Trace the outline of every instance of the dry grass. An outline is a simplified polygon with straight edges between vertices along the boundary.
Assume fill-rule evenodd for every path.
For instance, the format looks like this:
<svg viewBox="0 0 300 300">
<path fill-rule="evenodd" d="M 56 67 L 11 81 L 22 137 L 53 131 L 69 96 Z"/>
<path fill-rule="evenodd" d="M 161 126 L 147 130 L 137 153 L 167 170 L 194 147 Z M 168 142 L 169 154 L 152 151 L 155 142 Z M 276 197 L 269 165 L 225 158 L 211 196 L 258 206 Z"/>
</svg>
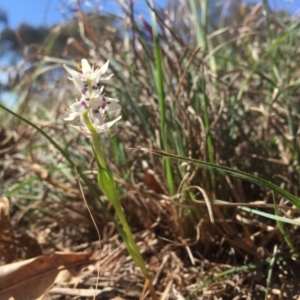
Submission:
<svg viewBox="0 0 300 300">
<path fill-rule="evenodd" d="M 106 88 L 108 95 L 119 98 L 122 105 L 123 123 L 101 140 L 109 159 L 109 166 L 119 185 L 122 204 L 136 240 L 146 261 L 160 299 L 180 299 L 176 292 L 189 299 L 297 299 L 300 295 L 298 272 L 299 229 L 296 225 L 282 224 L 288 236 L 284 235 L 275 221 L 241 209 L 247 207 L 275 215 L 274 200 L 277 204 L 278 215 L 295 220 L 299 219 L 299 209 L 281 196 L 247 181 L 186 162 L 170 161 L 176 194 L 170 194 L 162 157 L 131 149 L 141 147 L 162 149 L 161 123 L 162 113 L 159 107 L 159 97 L 155 82 L 157 78 L 154 50 L 152 25 L 145 20 L 137 20 L 130 9 L 123 14 L 121 33 L 110 34 L 97 31 L 90 15 L 79 14 L 77 21 L 85 30 L 79 41 L 72 40 L 58 58 L 36 53 L 31 69 L 17 70 L 26 74 L 16 88 L 21 91 L 17 112 L 41 128 L 65 150 L 76 165 L 95 183 L 96 164 L 88 141 L 63 123 L 64 109 L 73 102 L 74 95 L 65 77 L 57 79 L 47 68 L 61 69 L 60 59 L 79 61 L 83 56 L 100 65 L 109 57 L 114 78 Z M 282 19 L 270 14 L 264 15 L 262 6 L 256 6 L 233 24 L 212 30 L 207 35 L 208 49 L 199 48 L 190 10 L 184 6 L 180 18 L 176 15 L 156 13 L 160 30 L 168 152 L 222 165 L 248 172 L 271 181 L 297 197 L 299 196 L 299 84 L 298 57 L 299 47 L 298 20 Z M 36 130 L 1 110 L 2 126 L 0 130 L 0 192 L 10 200 L 12 233 L 8 241 L 0 239 L 1 262 L 5 263 L 59 250 L 94 251 L 101 267 L 100 288 L 109 288 L 100 298 L 139 299 L 143 286 L 143 277 L 128 255 L 117 231 L 88 188 L 83 186 L 84 193 L 101 235 L 101 252 L 98 248 L 97 233 L 82 199 L 75 170 L 71 169 L 58 150 L 41 136 Z M 96 265 L 85 270 L 78 288 L 93 288 L 95 284 Z M 206 201 L 211 203 L 215 223 L 211 222 Z M 52 299 L 76 299 L 69 296 L 57 295 L 52 291 Z M 102 196 L 107 210 L 114 214 L 111 204 Z M 32 57 L 23 57 L 24 61 L 31 61 Z M 199 287 L 201 291 L 192 295 Z"/>
</svg>

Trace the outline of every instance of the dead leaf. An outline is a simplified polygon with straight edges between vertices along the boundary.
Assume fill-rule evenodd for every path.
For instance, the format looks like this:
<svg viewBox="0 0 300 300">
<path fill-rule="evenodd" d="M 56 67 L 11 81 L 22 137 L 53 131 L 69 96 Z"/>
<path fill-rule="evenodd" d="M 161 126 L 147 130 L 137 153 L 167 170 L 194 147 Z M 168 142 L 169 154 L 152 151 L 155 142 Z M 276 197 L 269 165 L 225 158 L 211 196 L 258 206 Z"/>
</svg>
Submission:
<svg viewBox="0 0 300 300">
<path fill-rule="evenodd" d="M 64 253 L 56 252 L 49 256 L 41 256 L 23 261 L 5 265 L 0 267 L 0 299 L 30 300 L 37 299 L 42 299 L 56 281 L 56 279 L 61 271 L 65 270 L 69 270 L 75 277 L 82 267 L 82 266 L 91 262 L 90 258 L 91 254 L 89 253 Z"/>
<path fill-rule="evenodd" d="M 160 194 L 164 194 L 165 192 L 163 186 L 160 181 L 158 177 L 153 170 L 148 169 L 145 174 L 144 181 L 148 189 L 149 189 L 155 192 Z"/>
</svg>

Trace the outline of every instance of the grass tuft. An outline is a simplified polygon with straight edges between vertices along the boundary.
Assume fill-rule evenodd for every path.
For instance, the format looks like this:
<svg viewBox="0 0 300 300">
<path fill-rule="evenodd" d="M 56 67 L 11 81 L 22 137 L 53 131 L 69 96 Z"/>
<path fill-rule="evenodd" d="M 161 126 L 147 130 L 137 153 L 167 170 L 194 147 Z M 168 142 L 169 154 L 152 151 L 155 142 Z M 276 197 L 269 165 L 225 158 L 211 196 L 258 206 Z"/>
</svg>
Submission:
<svg viewBox="0 0 300 300">
<path fill-rule="evenodd" d="M 101 66 L 108 58 L 115 78 L 105 86 L 107 95 L 119 99 L 122 107 L 122 124 L 114 127 L 102 140 L 103 151 L 109 156 L 108 166 L 119 187 L 122 206 L 153 280 L 155 290 L 172 298 L 175 291 L 187 299 L 207 299 L 214 296 L 224 299 L 246 296 L 250 299 L 276 299 L 278 293 L 300 297 L 297 269 L 299 265 L 299 219 L 300 215 L 299 184 L 299 122 L 300 118 L 299 21 L 285 12 L 270 11 L 268 0 L 255 4 L 232 4 L 225 14 L 226 7 L 211 7 L 211 1 L 182 1 L 180 7 L 170 5 L 162 9 L 150 2 L 137 18 L 138 7 L 119 0 L 120 15 L 100 15 L 96 12 L 85 13 L 77 6 L 79 13 L 68 30 L 72 39 L 65 39 L 64 25 L 55 28 L 37 49 L 22 53 L 15 71 L 20 79 L 11 85 L 11 93 L 17 93 L 18 99 L 15 109 L 9 109 L 5 103 L 0 104 L 0 116 L 3 121 L 0 128 L 0 193 L 9 198 L 14 229 L 19 234 L 42 232 L 38 240 L 43 253 L 64 249 L 96 251 L 93 243 L 98 237 L 84 205 L 77 182 L 75 167 L 83 184 L 83 191 L 100 231 L 103 247 L 101 257 L 103 282 L 109 282 L 127 299 L 138 299 L 142 293 L 143 278 L 136 267 L 129 262 L 116 229 L 115 212 L 107 200 L 96 187 L 96 164 L 87 140 L 64 123 L 65 110 L 77 96 L 61 68 L 64 62 L 75 67 L 83 57 Z M 14 261 L 31 255 L 29 247 L 19 242 L 20 250 L 15 252 Z M 85 277 L 81 286 L 89 289 L 91 282 Z M 0 253 L 1 262 L 7 263 L 7 256 Z M 64 41 L 60 48 L 58 41 Z"/>
</svg>

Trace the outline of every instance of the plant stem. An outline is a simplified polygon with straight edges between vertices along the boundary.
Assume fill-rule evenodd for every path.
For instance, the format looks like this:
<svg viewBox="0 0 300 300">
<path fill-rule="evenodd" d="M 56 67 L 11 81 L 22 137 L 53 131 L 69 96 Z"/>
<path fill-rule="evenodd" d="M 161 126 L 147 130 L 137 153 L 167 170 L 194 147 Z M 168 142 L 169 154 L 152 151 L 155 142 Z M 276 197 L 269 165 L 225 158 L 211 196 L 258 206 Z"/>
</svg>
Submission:
<svg viewBox="0 0 300 300">
<path fill-rule="evenodd" d="M 84 121 L 92 136 L 93 143 L 95 152 L 97 157 L 97 159 L 102 168 L 106 169 L 106 165 L 102 151 L 99 138 L 97 133 L 94 127 L 90 121 L 88 114 L 89 110 L 86 110 L 83 114 Z"/>
</svg>

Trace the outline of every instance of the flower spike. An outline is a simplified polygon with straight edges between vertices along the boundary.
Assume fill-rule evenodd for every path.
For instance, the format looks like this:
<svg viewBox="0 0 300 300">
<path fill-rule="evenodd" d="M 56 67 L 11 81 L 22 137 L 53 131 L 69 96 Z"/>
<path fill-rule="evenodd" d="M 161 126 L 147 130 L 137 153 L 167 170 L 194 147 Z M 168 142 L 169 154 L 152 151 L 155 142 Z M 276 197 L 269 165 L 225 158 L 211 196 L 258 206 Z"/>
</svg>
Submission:
<svg viewBox="0 0 300 300">
<path fill-rule="evenodd" d="M 77 90 L 80 92 L 81 96 L 80 100 L 74 103 L 68 108 L 69 116 L 63 119 L 66 121 L 72 121 L 77 118 L 79 118 L 82 125 L 78 126 L 70 125 L 90 138 L 91 134 L 84 121 L 83 114 L 87 113 L 90 122 L 98 133 L 107 131 L 114 123 L 121 119 L 121 116 L 109 122 L 105 122 L 105 114 L 108 112 L 118 112 L 121 108 L 118 99 L 107 97 L 103 94 L 104 86 L 101 86 L 101 81 L 110 79 L 113 75 L 104 78 L 103 75 L 108 70 L 109 60 L 100 68 L 90 65 L 86 59 L 82 59 L 81 64 L 81 72 L 75 71 L 64 64 L 64 68 L 72 76 L 68 78 L 72 80 Z"/>
</svg>

